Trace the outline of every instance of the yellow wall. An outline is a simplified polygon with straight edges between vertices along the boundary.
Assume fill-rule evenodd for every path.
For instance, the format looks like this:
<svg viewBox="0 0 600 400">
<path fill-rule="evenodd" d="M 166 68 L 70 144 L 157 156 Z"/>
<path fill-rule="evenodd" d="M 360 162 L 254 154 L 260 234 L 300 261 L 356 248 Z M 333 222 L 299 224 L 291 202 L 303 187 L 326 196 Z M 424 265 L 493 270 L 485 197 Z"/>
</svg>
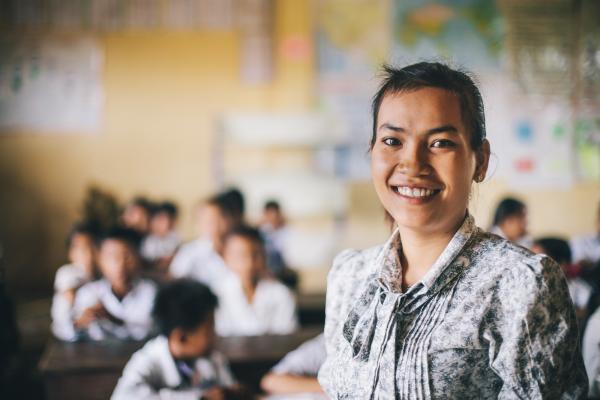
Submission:
<svg viewBox="0 0 600 400">
<path fill-rule="evenodd" d="M 210 168 L 212 138 L 216 128 L 216 117 L 224 111 L 239 109 L 306 109 L 312 101 L 313 56 L 303 60 L 287 60 L 280 56 L 277 44 L 288 35 L 300 35 L 310 39 L 311 34 L 309 1 L 277 0 L 275 10 L 275 76 L 270 84 L 250 85 L 240 82 L 239 36 L 236 32 L 190 33 L 155 32 L 141 33 L 115 33 L 98 38 L 104 51 L 104 80 L 105 106 L 102 132 L 97 135 L 39 135 L 29 131 L 0 136 L 0 237 L 4 244 L 9 290 L 22 292 L 21 288 L 42 288 L 49 290 L 56 269 L 65 258 L 64 238 L 71 224 L 77 217 L 86 186 L 95 183 L 113 192 L 123 201 L 136 194 L 175 199 L 181 206 L 181 227 L 185 237 L 190 237 L 192 230 L 189 214 L 192 204 L 215 189 Z"/>
<path fill-rule="evenodd" d="M 106 100 L 103 131 L 97 136 L 75 135 L 40 135 L 30 132 L 0 136 L 0 237 L 3 242 L 10 290 L 23 293 L 23 288 L 42 288 L 49 292 L 55 270 L 65 258 L 63 241 L 70 225 L 77 217 L 85 189 L 92 182 L 112 191 L 123 201 L 139 193 L 158 198 L 167 197 L 179 203 L 182 211 L 180 226 L 185 237 L 190 238 L 193 232 L 190 213 L 193 204 L 216 188 L 210 169 L 211 150 L 216 118 L 222 112 L 236 110 L 300 110 L 310 108 L 314 102 L 314 60 L 312 56 L 302 61 L 287 60 L 279 54 L 277 45 L 285 36 L 294 34 L 312 38 L 309 1 L 277 0 L 275 19 L 275 76 L 270 84 L 254 86 L 243 84 L 239 78 L 239 35 L 235 32 L 205 33 L 116 33 L 98 38 L 105 53 L 104 86 Z M 553 233 L 568 235 L 582 233 L 593 229 L 593 219 L 600 196 L 600 186 L 597 182 L 579 185 L 567 191 L 533 191 L 517 194 L 529 203 L 531 228 L 534 235 Z M 346 233 L 340 247 L 366 247 L 384 240 L 388 231 L 383 222 L 381 209 L 370 183 L 350 184 L 350 207 Z M 474 190 L 472 210 L 480 226 L 487 226 L 493 209 L 500 196 L 511 192 L 504 183 L 493 180 Z M 303 273 L 305 290 L 318 290 L 324 287 L 327 264 L 321 269 Z M 307 160 L 300 153 L 293 162 L 303 163 Z"/>
</svg>

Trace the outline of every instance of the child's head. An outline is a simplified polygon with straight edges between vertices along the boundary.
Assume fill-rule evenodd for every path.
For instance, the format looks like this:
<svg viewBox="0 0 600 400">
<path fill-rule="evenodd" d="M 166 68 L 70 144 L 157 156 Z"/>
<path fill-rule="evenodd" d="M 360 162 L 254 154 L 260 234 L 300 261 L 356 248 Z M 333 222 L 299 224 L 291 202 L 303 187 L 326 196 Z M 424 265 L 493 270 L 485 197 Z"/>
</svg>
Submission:
<svg viewBox="0 0 600 400">
<path fill-rule="evenodd" d="M 553 259 L 562 266 L 566 266 L 572 262 L 572 253 L 568 242 L 564 239 L 551 237 L 543 238 L 535 240 L 532 251 L 539 254 L 542 253 L 547 255 Z"/>
<path fill-rule="evenodd" d="M 284 217 L 279 203 L 274 200 L 270 200 L 265 203 L 263 211 L 263 218 L 264 222 L 274 228 L 278 228 L 284 225 L 285 223 Z"/>
<path fill-rule="evenodd" d="M 119 227 L 111 228 L 102 238 L 99 247 L 99 254 L 98 261 L 102 275 L 109 281 L 113 289 L 121 289 L 128 288 L 133 280 L 137 275 L 139 271 L 139 248 L 141 240 L 139 233 L 132 229 Z"/>
<path fill-rule="evenodd" d="M 525 204 L 519 200 L 508 197 L 510 198 L 505 198 L 497 205 L 493 223 L 501 229 L 508 240 L 515 241 L 527 234 L 527 209 Z"/>
<path fill-rule="evenodd" d="M 135 230 L 143 234 L 147 233 L 149 228 L 150 216 L 152 209 L 152 204 L 146 198 L 140 197 L 136 197 L 126 205 L 121 217 L 123 224 L 127 227 Z"/>
<path fill-rule="evenodd" d="M 218 195 L 226 205 L 227 208 L 232 217 L 234 226 L 238 226 L 244 224 L 245 214 L 245 200 L 243 195 L 241 191 L 236 188 L 230 188 L 229 190 L 225 191 Z"/>
<path fill-rule="evenodd" d="M 180 279 L 165 284 L 159 291 L 155 299 L 153 311 L 153 316 L 160 332 L 168 338 L 170 351 L 174 358 L 181 359 L 193 359 L 207 355 L 212 349 L 215 337 L 214 326 L 214 312 L 218 303 L 217 298 L 207 286 L 199 282 L 187 279 Z"/>
<path fill-rule="evenodd" d="M 227 200 L 218 195 L 212 197 L 200 204 L 197 210 L 197 228 L 200 236 L 211 241 L 216 245 L 222 241 L 224 236 L 234 225 L 234 217 Z"/>
<path fill-rule="evenodd" d="M 248 279 L 255 280 L 266 270 L 266 261 L 264 243 L 262 236 L 258 230 L 247 226 L 241 226 L 229 232 L 225 237 L 223 257 L 226 263 L 240 278 L 244 280 Z"/>
<path fill-rule="evenodd" d="M 157 205 L 153 210 L 151 219 L 150 224 L 150 230 L 152 234 L 160 236 L 164 236 L 173 230 L 177 216 L 177 208 L 174 203 L 168 202 L 164 202 Z"/>
<path fill-rule="evenodd" d="M 92 274 L 94 269 L 96 250 L 95 242 L 98 236 L 98 230 L 93 225 L 84 223 L 78 223 L 73 226 L 67 238 L 68 258 L 71 263 L 84 268 L 88 273 Z"/>
</svg>

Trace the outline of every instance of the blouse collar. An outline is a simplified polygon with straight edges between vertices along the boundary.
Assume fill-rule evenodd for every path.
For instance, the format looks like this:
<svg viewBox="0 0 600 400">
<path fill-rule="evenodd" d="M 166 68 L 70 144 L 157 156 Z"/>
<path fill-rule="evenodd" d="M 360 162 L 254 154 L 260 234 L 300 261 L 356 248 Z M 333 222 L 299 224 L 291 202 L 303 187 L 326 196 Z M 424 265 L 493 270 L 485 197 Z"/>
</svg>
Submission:
<svg viewBox="0 0 600 400">
<path fill-rule="evenodd" d="M 352 349 L 353 357 L 364 360 L 368 360 L 377 325 L 382 323 L 378 317 L 378 311 L 389 293 L 392 300 L 393 310 L 387 316 L 388 323 L 382 322 L 386 329 L 392 329 L 397 312 L 406 313 L 412 313 L 427 302 L 442 288 L 456 279 L 469 265 L 468 257 L 461 254 L 478 228 L 475 226 L 473 217 L 468 212 L 462 225 L 433 265 L 420 282 L 413 286 L 403 295 L 401 288 L 402 284 L 402 272 L 399 256 L 401 247 L 399 234 L 397 229 L 384 245 L 375 262 L 378 269 L 368 279 L 361 295 L 352 306 L 344 323 L 343 335 L 350 344 Z"/>
<path fill-rule="evenodd" d="M 444 250 L 423 278 L 415 285 L 408 290 L 407 293 L 423 290 L 436 292 L 459 275 L 469 264 L 467 257 L 458 257 L 477 229 L 473 217 L 467 212 L 464 221 Z M 399 231 L 397 228 L 384 245 L 377 262 L 379 266 L 379 283 L 384 290 L 396 293 L 402 293 L 402 266 L 400 261 L 401 243 Z"/>
</svg>

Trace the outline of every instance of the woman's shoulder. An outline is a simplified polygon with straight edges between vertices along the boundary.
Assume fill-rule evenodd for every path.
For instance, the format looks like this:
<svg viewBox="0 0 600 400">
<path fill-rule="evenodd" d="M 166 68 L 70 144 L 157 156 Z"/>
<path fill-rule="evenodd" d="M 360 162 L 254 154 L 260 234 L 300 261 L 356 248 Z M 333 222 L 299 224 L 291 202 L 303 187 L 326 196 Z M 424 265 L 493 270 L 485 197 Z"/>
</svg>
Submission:
<svg viewBox="0 0 600 400">
<path fill-rule="evenodd" d="M 564 283 L 564 276 L 559 265 L 549 257 L 543 254 L 536 254 L 529 250 L 493 234 L 482 232 L 469 250 L 471 262 L 476 268 L 472 269 L 473 273 L 480 276 L 485 276 L 486 281 L 496 281 L 500 285 L 511 285 L 534 286 L 538 287 Z"/>
<path fill-rule="evenodd" d="M 328 282 L 334 281 L 343 278 L 346 280 L 355 280 L 363 278 L 375 272 L 377 265 L 376 261 L 383 249 L 383 245 L 378 245 L 363 250 L 351 249 L 347 249 L 342 251 L 334 258 L 332 267 L 328 276 Z"/>
<path fill-rule="evenodd" d="M 352 249 L 347 249 L 341 252 L 334 258 L 332 266 L 327 277 L 328 292 L 335 287 L 341 286 L 347 289 L 354 288 L 359 284 L 366 281 L 368 277 L 377 272 L 377 261 L 383 248 L 383 244 L 362 250 Z"/>
</svg>

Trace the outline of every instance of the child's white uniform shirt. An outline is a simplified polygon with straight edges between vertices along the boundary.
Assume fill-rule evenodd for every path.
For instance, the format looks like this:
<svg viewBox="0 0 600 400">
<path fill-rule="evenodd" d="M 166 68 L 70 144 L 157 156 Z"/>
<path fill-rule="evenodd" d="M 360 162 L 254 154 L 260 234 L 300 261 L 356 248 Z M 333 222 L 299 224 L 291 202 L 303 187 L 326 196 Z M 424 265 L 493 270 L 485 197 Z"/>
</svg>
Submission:
<svg viewBox="0 0 600 400">
<path fill-rule="evenodd" d="M 249 303 L 243 291 L 238 275 L 232 275 L 220 282 L 216 287 L 216 292 L 219 299 L 219 303 L 215 317 L 216 331 L 220 336 L 247 336 L 267 334 L 289 334 L 296 330 L 298 326 L 296 314 L 296 303 L 293 293 L 284 285 L 276 280 L 268 279 L 262 279 L 258 282 L 252 303 Z"/>
<path fill-rule="evenodd" d="M 214 249 L 210 241 L 203 239 L 197 239 L 182 246 L 176 254 L 170 266 L 170 274 L 176 278 L 188 277 L 194 279 L 203 283 L 214 289 L 215 285 L 220 281 L 233 274 L 227 266 L 222 258 Z"/>
<path fill-rule="evenodd" d="M 221 353 L 214 351 L 207 357 L 197 359 L 194 363 L 194 372 L 199 378 L 198 384 L 194 386 L 185 383 L 169 350 L 168 339 L 161 335 L 151 340 L 133 355 L 125 367 L 111 398 L 115 400 L 150 399 L 199 399 L 204 391 L 214 386 L 223 387 L 231 386 L 235 383 L 225 358 Z"/>
<path fill-rule="evenodd" d="M 72 304 L 65 298 L 64 293 L 70 290 L 76 290 L 83 285 L 87 283 L 90 279 L 83 267 L 73 264 L 67 264 L 58 269 L 55 276 L 54 287 L 55 292 L 53 298 L 51 309 L 52 324 L 51 326 L 53 334 L 58 338 L 62 340 L 73 340 L 75 333 L 73 326 Z"/>
<path fill-rule="evenodd" d="M 595 233 L 593 234 L 583 235 L 573 238 L 570 242 L 573 257 L 572 257 L 574 264 L 584 260 L 588 260 L 594 263 L 600 260 L 600 233 Z"/>
<path fill-rule="evenodd" d="M 171 231 L 166 236 L 150 235 L 147 236 L 142 243 L 141 252 L 142 257 L 147 260 L 153 261 L 163 257 L 168 257 L 174 254 L 181 243 L 181 239 L 177 232 Z"/>
<path fill-rule="evenodd" d="M 117 318 L 121 319 L 124 323 L 120 325 L 105 319 L 93 321 L 84 331 L 92 340 L 101 340 L 111 336 L 120 339 L 129 339 L 142 340 L 151 332 L 153 324 L 151 313 L 157 289 L 155 284 L 147 279 L 137 279 L 131 290 L 120 301 L 113 292 L 110 284 L 105 278 L 87 284 L 79 289 L 76 296 L 74 306 L 74 318 L 79 318 L 85 309 L 101 303 L 110 314 Z"/>
</svg>

